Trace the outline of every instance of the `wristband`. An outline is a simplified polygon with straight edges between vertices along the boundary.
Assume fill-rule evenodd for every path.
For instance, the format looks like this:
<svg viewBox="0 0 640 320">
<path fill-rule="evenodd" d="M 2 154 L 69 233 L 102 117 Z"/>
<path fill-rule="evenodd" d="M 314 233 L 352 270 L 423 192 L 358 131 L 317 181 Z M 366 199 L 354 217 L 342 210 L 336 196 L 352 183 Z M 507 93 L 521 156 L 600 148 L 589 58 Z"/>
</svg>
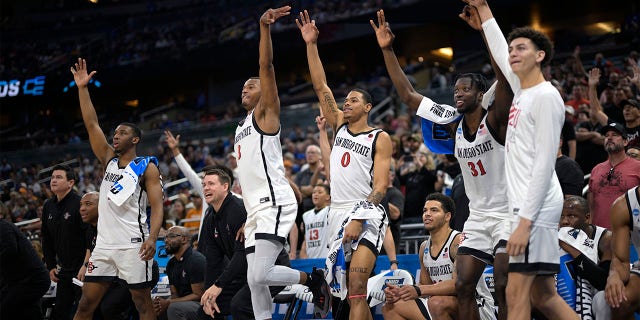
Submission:
<svg viewBox="0 0 640 320">
<path fill-rule="evenodd" d="M 419 298 L 422 294 L 420 289 L 418 285 L 414 285 L 413 287 L 414 287 L 418 295 Z"/>
<path fill-rule="evenodd" d="M 399 265 L 399 261 L 397 260 L 390 260 L 389 262 L 390 264 L 394 264 Z"/>
</svg>

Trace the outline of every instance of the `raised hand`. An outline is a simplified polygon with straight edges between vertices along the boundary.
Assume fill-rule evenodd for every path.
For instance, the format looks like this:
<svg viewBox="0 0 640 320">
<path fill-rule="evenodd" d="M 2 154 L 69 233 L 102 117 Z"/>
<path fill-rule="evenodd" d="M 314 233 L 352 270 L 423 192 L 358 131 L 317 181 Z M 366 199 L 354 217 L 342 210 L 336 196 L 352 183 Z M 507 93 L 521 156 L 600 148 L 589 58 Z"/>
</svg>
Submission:
<svg viewBox="0 0 640 320">
<path fill-rule="evenodd" d="M 73 74 L 75 83 L 79 87 L 86 87 L 91 79 L 98 71 L 93 71 L 89 74 L 87 71 L 86 59 L 78 58 L 78 62 L 74 66 L 70 68 L 71 73 Z"/>
<path fill-rule="evenodd" d="M 459 15 L 459 17 L 463 20 L 472 28 L 479 31 L 482 31 L 482 24 L 477 8 L 469 5 L 466 5 L 463 9 L 463 10 Z"/>
<path fill-rule="evenodd" d="M 286 16 L 290 14 L 291 7 L 289 6 L 284 6 L 279 8 L 273 9 L 269 9 L 261 16 L 260 21 L 263 24 L 269 25 L 272 24 L 278 19 L 284 16 Z"/>
<path fill-rule="evenodd" d="M 165 130 L 165 134 L 168 147 L 172 150 L 179 147 L 179 143 L 180 135 L 178 135 L 174 137 L 170 130 Z"/>
<path fill-rule="evenodd" d="M 317 116 L 315 120 L 319 131 L 326 131 L 326 118 L 323 116 Z"/>
<path fill-rule="evenodd" d="M 302 11 L 304 12 L 300 12 L 300 18 L 296 19 L 296 23 L 301 32 L 302 37 L 305 43 L 316 43 L 318 38 L 319 32 L 315 24 L 315 20 L 311 20 L 307 10 Z"/>
<path fill-rule="evenodd" d="M 599 83 L 601 74 L 600 73 L 600 69 L 598 68 L 594 68 L 589 71 L 588 87 L 596 87 Z"/>
<path fill-rule="evenodd" d="M 370 23 L 375 32 L 378 43 L 381 49 L 387 49 L 391 48 L 394 40 L 395 36 L 391 30 L 388 22 L 386 22 L 384 12 L 383 10 L 378 10 L 377 13 L 378 23 L 377 27 L 373 20 L 370 20 Z"/>
</svg>

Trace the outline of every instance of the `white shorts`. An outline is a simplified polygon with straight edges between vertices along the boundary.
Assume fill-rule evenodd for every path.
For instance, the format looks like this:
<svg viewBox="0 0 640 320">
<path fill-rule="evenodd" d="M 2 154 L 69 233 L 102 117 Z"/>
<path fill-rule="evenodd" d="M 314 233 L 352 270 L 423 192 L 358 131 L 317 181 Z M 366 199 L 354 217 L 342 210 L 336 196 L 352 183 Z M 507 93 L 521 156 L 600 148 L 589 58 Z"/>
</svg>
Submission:
<svg viewBox="0 0 640 320">
<path fill-rule="evenodd" d="M 358 246 L 362 244 L 370 249 L 376 256 L 380 253 L 388 224 L 388 219 L 385 212 L 385 218 L 373 219 L 367 219 L 363 225 L 363 229 L 358 241 L 354 241 L 351 245 L 352 249 L 356 250 Z M 349 220 L 349 214 L 352 210 L 354 206 L 344 206 L 339 208 L 330 207 L 329 216 L 329 226 L 330 244 L 339 237 L 342 237 L 341 231 L 346 225 Z"/>
<path fill-rule="evenodd" d="M 494 306 L 484 302 L 483 300 L 476 297 L 476 300 L 478 304 L 479 313 L 480 315 L 480 319 L 485 320 L 496 320 L 496 311 Z M 425 319 L 435 319 L 430 313 L 428 303 L 429 297 L 422 297 L 415 300 L 422 314 Z M 457 316 L 460 318 L 464 318 L 459 315 Z"/>
<path fill-rule="evenodd" d="M 155 286 L 152 269 L 153 264 L 153 260 L 145 261 L 140 258 L 139 253 L 140 248 L 118 249 L 105 249 L 95 248 L 91 255 L 85 275 L 85 281 L 90 282 L 107 282 L 112 280 L 117 277 L 127 282 L 130 288 L 145 288 Z"/>
<path fill-rule="evenodd" d="M 509 256 L 509 272 L 518 272 L 531 273 L 545 275 L 551 275 L 559 272 L 560 255 L 558 235 L 558 229 L 534 225 L 533 225 L 530 232 L 529 241 L 524 253 L 518 256 Z M 519 218 L 512 222 L 512 232 L 518 226 Z"/>
<path fill-rule="evenodd" d="M 245 235 L 245 248 L 251 248 L 255 247 L 255 239 L 267 239 L 279 241 L 284 245 L 291 229 L 295 221 L 298 209 L 297 204 L 290 204 L 281 206 L 271 207 L 264 208 L 248 214 L 244 229 Z"/>
<path fill-rule="evenodd" d="M 505 249 L 506 243 L 511 233 L 511 225 L 510 218 L 502 219 L 490 216 L 481 216 L 478 214 L 471 214 L 466 222 L 465 221 L 463 232 L 460 238 L 460 245 L 458 251 L 459 255 L 464 254 L 471 255 L 489 264 L 492 264 L 496 253 L 506 253 Z"/>
</svg>

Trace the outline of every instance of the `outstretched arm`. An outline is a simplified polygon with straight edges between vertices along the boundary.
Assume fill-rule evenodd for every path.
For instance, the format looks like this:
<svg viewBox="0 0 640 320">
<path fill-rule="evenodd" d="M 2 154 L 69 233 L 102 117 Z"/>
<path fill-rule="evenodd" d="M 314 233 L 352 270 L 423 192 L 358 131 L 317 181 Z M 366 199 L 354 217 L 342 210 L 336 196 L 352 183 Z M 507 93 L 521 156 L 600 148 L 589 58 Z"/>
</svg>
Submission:
<svg viewBox="0 0 640 320">
<path fill-rule="evenodd" d="M 325 178 L 326 176 L 327 181 L 330 181 L 330 166 L 331 148 L 331 144 L 329 140 L 328 133 L 326 127 L 326 118 L 321 115 L 316 117 L 316 121 L 319 131 L 319 146 L 321 150 L 322 159 L 322 163 L 324 168 Z"/>
<path fill-rule="evenodd" d="M 204 195 L 202 185 L 202 180 L 189 164 L 181 153 L 179 148 L 180 134 L 174 137 L 170 130 L 165 130 L 165 134 L 167 141 L 167 145 L 171 150 L 179 169 L 183 173 L 194 190 L 204 199 Z"/>
<path fill-rule="evenodd" d="M 326 118 L 329 125 L 333 128 L 335 133 L 337 128 L 344 123 L 343 113 L 338 107 L 333 94 L 327 83 L 326 77 L 322 63 L 319 56 L 317 45 L 317 41 L 319 32 L 315 24 L 315 20 L 311 20 L 307 10 L 303 10 L 305 11 L 300 13 L 300 19 L 296 19 L 296 23 L 300 29 L 302 37 L 306 44 L 308 62 L 314 90 L 319 100 L 322 113 Z"/>
<path fill-rule="evenodd" d="M 98 118 L 94 107 L 92 103 L 88 89 L 88 84 L 91 79 L 98 71 L 87 72 L 87 67 L 86 60 L 78 57 L 78 62 L 70 70 L 74 77 L 74 80 L 78 88 L 81 111 L 84 123 L 89 135 L 90 144 L 94 153 L 101 163 L 104 164 L 115 155 L 113 148 L 109 145 L 103 132 L 99 125 Z"/>
<path fill-rule="evenodd" d="M 520 82 L 517 76 L 513 73 L 508 60 L 508 46 L 507 42 L 492 14 L 486 0 L 467 0 L 466 2 L 477 9 L 479 14 L 486 39 L 492 57 L 505 76 L 512 90 L 516 91 L 520 89 Z"/>
<path fill-rule="evenodd" d="M 498 134 L 499 142 L 503 144 L 505 142 L 509 111 L 513 98 L 513 93 L 504 74 L 498 66 L 493 57 L 490 54 L 491 64 L 496 74 L 496 79 L 495 90 L 488 90 L 485 94 L 484 101 L 492 98 L 486 95 L 494 94 L 493 101 L 488 108 L 488 120 L 489 124 Z M 482 27 L 482 23 L 477 8 L 467 5 L 459 16 L 463 20 L 471 27 L 481 33 L 484 42 L 487 47 L 489 46 Z"/>
<path fill-rule="evenodd" d="M 286 6 L 275 9 L 269 9 L 264 13 L 260 19 L 259 66 L 259 74 L 261 90 L 261 96 L 260 101 L 254 113 L 258 126 L 264 131 L 268 133 L 276 133 L 280 127 L 280 102 L 278 94 L 273 63 L 273 50 L 270 29 L 270 25 L 283 16 L 289 15 L 291 7 Z"/>
<path fill-rule="evenodd" d="M 371 19 L 370 23 L 375 32 L 378 43 L 382 51 L 386 67 L 392 81 L 402 101 L 406 104 L 413 110 L 417 110 L 423 97 L 422 95 L 415 91 L 409 80 L 401 68 L 397 58 L 393 49 L 393 43 L 395 36 L 391 30 L 389 23 L 386 21 L 383 9 L 382 10 L 377 11 L 378 26 Z"/>
<path fill-rule="evenodd" d="M 598 98 L 597 93 L 597 87 L 601 74 L 599 68 L 594 68 L 589 71 L 588 76 L 588 95 L 590 103 L 590 116 L 597 120 L 601 125 L 606 126 L 608 122 L 608 116 L 603 112 L 602 107 Z"/>
</svg>

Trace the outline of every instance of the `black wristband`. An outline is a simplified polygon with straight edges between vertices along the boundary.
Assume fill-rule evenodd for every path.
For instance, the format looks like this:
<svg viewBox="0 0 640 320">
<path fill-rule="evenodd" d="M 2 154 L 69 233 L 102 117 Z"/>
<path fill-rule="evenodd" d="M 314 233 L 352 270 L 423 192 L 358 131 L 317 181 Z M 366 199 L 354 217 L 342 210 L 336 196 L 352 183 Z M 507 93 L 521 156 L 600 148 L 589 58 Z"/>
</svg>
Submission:
<svg viewBox="0 0 640 320">
<path fill-rule="evenodd" d="M 399 261 L 397 260 L 390 260 L 390 262 L 389 260 L 390 264 L 394 264 L 399 265 Z"/>
<path fill-rule="evenodd" d="M 414 285 L 413 287 L 414 287 L 418 295 L 419 298 L 422 294 L 420 289 L 418 285 Z"/>
</svg>

